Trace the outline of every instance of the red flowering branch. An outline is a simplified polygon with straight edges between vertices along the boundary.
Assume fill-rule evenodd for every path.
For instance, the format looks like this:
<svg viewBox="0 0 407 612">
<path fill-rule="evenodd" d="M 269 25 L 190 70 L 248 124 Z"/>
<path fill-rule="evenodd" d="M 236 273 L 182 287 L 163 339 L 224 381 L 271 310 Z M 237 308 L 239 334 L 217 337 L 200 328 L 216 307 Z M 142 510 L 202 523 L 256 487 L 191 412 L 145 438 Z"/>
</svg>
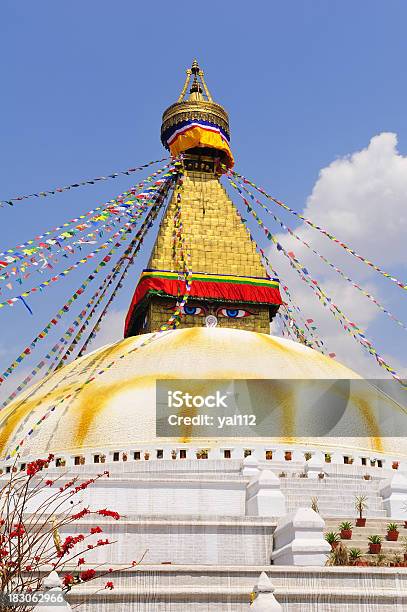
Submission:
<svg viewBox="0 0 407 612">
<path fill-rule="evenodd" d="M 85 568 L 87 551 L 103 546 L 112 545 L 116 543 L 105 537 L 94 538 L 98 534 L 102 534 L 103 530 L 99 525 L 88 522 L 92 515 L 117 520 L 121 518 L 117 511 L 106 509 L 93 509 L 83 506 L 79 495 L 98 480 L 110 476 L 107 471 L 81 482 L 79 474 L 69 478 L 67 473 L 58 474 L 54 478 L 50 473 L 54 459 L 53 454 L 48 457 L 29 462 L 25 471 L 17 471 L 17 458 L 5 480 L 0 479 L 0 588 L 2 593 L 43 590 L 43 578 L 49 571 L 50 567 L 63 572 L 77 560 L 77 570 L 69 572 L 63 578 L 65 590 L 70 590 L 74 585 L 91 581 L 104 575 L 111 575 L 113 570 L 102 565 L 97 568 Z M 60 533 L 83 519 L 87 522 L 87 533 L 78 533 L 61 538 Z M 13 606 L 13 612 L 27 612 L 26 606 Z M 114 586 L 110 579 L 103 588 L 111 590 Z"/>
</svg>

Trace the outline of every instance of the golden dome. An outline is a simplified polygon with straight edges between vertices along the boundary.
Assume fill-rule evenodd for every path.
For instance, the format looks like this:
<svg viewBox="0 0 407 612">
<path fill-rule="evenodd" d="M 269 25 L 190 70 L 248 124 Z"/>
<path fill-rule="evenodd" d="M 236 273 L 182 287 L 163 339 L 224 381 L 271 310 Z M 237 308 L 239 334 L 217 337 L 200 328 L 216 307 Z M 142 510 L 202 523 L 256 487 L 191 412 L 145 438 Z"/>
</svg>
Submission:
<svg viewBox="0 0 407 612">
<path fill-rule="evenodd" d="M 31 455 L 40 456 L 49 452 L 70 452 L 88 449 L 128 449 L 157 444 L 155 384 L 157 379 L 355 379 L 359 376 L 339 363 L 305 346 L 286 339 L 236 329 L 195 327 L 186 329 L 173 330 L 159 334 L 149 343 L 144 345 L 150 334 L 131 337 L 112 345 L 106 346 L 70 363 L 22 394 L 2 412 L 0 443 L 2 456 L 13 450 L 21 440 L 25 440 L 21 450 Z M 374 408 L 350 401 L 345 416 L 350 424 L 361 420 L 366 423 L 371 436 L 362 446 L 385 450 L 379 427 L 376 423 Z M 286 428 L 285 433 L 294 442 L 296 423 L 301 421 L 302 407 L 294 388 L 282 418 Z M 35 424 L 54 405 L 56 409 L 35 429 Z M 182 438 L 176 441 L 199 444 L 199 440 Z M 205 442 L 207 447 L 220 443 L 219 439 Z M 120 356 L 137 347 L 141 347 L 120 360 Z M 252 442 L 267 442 L 265 438 L 253 438 Z M 68 395 L 68 399 L 59 405 L 59 399 Z M 94 380 L 84 386 L 85 381 L 94 376 Z M 353 439 L 346 443 L 356 445 L 357 441 Z M 27 433 L 34 427 L 34 433 L 27 437 Z M 315 444 L 321 444 L 321 439 L 315 439 Z M 106 368 L 114 360 L 114 366 Z M 105 369 L 102 375 L 96 374 Z"/>
</svg>

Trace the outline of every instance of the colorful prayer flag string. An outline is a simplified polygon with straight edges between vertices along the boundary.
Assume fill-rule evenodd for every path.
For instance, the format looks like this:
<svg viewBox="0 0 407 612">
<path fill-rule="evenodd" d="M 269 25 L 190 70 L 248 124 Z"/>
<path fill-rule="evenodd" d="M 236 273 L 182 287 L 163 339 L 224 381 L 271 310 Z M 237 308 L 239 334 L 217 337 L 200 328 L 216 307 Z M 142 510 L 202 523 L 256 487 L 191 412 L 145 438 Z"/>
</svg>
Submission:
<svg viewBox="0 0 407 612">
<path fill-rule="evenodd" d="M 52 189 L 21 196 L 18 196 L 3 200 L 0 200 L 0 207 L 1 207 L 7 204 L 13 206 L 13 203 L 19 201 L 35 197 L 39 198 L 57 194 L 75 188 L 88 185 L 92 185 L 100 181 L 102 181 L 116 178 L 122 175 L 130 175 L 136 172 L 144 169 L 152 165 L 168 160 L 170 158 L 166 157 L 161 159 L 148 162 L 140 166 L 121 171 L 115 172 L 105 176 L 100 176 L 95 178 L 73 183 L 63 187 L 57 187 Z"/>
<path fill-rule="evenodd" d="M 53 326 L 57 325 L 62 316 L 68 311 L 71 305 L 85 290 L 89 284 L 95 277 L 108 263 L 111 259 L 112 253 L 116 251 L 122 244 L 123 237 L 127 239 L 127 235 L 125 233 L 119 241 L 114 244 L 106 255 L 69 299 L 45 327 L 10 365 L 0 376 L 0 386 L 4 381 L 33 350 L 39 341 L 45 338 L 51 330 Z M 150 200 L 146 200 L 145 204 L 146 210 L 150 205 L 151 201 L 155 201 L 152 193 Z M 175 168 L 168 175 L 168 181 L 177 171 Z M 128 233 L 132 232 L 130 227 Z"/>
<path fill-rule="evenodd" d="M 73 390 L 66 395 L 62 395 L 57 397 L 54 404 L 49 408 L 46 411 L 15 447 L 5 458 L 7 460 L 16 455 L 26 441 L 39 426 L 60 406 L 69 399 L 73 398 L 76 394 L 81 392 L 84 387 L 91 383 L 98 377 L 102 375 L 114 365 L 117 361 L 121 360 L 153 342 L 163 336 L 166 332 L 171 334 L 171 329 L 179 324 L 183 311 L 183 307 L 187 301 L 191 289 L 192 279 L 192 270 L 190 267 L 190 254 L 187 253 L 185 260 L 185 268 L 180 275 L 180 280 L 185 283 L 185 288 L 183 296 L 177 304 L 176 309 L 167 322 L 161 326 L 159 330 L 148 336 L 140 345 L 129 350 L 116 357 L 102 369 L 95 372 L 79 387 Z M 182 188 L 182 173 L 180 173 L 180 178 L 178 191 L 178 195 Z M 183 241 L 182 249 L 185 249 L 185 239 L 179 236 L 181 249 L 181 241 Z M 78 373 L 78 377 L 87 370 L 87 365 Z M 178 205 L 182 201 L 177 198 Z"/>
<path fill-rule="evenodd" d="M 239 187 L 248 194 L 251 199 L 262 207 L 283 229 L 309 249 L 325 263 L 333 269 L 355 288 L 371 301 L 383 312 L 407 331 L 407 326 L 380 303 L 373 295 L 362 288 L 339 268 L 328 260 L 325 256 L 316 251 L 310 244 L 299 236 L 276 215 L 247 189 L 242 182 L 237 179 L 238 191 Z M 232 180 L 229 175 L 227 177 L 232 186 L 236 185 Z"/>
<path fill-rule="evenodd" d="M 329 308 L 334 317 L 338 320 L 344 330 L 354 337 L 370 354 L 374 356 L 378 364 L 387 371 L 406 389 L 407 385 L 390 365 L 381 357 L 372 344 L 366 337 L 362 329 L 348 318 L 322 289 L 316 280 L 311 277 L 309 272 L 306 267 L 301 264 L 292 252 L 288 253 L 257 214 L 244 196 L 236 186 L 238 192 L 245 204 L 248 211 L 256 220 L 258 224 L 263 230 L 268 240 L 272 241 L 276 245 L 277 251 L 281 252 L 288 259 L 291 266 L 313 291 L 321 303 Z"/>
<path fill-rule="evenodd" d="M 70 352 L 79 341 L 84 331 L 89 324 L 92 317 L 108 291 L 110 285 L 119 273 L 122 265 L 127 262 L 126 272 L 121 275 L 119 282 L 109 300 L 103 312 L 105 313 L 109 305 L 113 300 L 128 270 L 130 264 L 133 263 L 135 256 L 139 249 L 148 230 L 151 226 L 151 221 L 155 219 L 165 199 L 166 194 L 170 186 L 171 178 L 166 185 L 165 193 L 159 194 L 156 201 L 158 205 L 150 210 L 133 240 L 112 270 L 111 270 L 83 309 L 71 324 L 63 335 L 47 354 L 33 369 L 30 373 L 7 398 L 2 404 L 1 408 L 6 407 L 33 379 L 46 364 L 50 364 L 45 377 L 55 368 L 55 361 L 60 359 L 57 368 L 66 360 Z M 61 355 L 72 336 L 81 324 L 81 326 L 74 339 L 62 358 Z M 130 258 L 131 251 L 134 251 Z M 88 308 L 92 308 L 89 313 Z"/>
<path fill-rule="evenodd" d="M 168 181 L 163 190 L 162 195 L 156 207 L 153 207 L 143 222 L 136 236 L 128 247 L 116 266 L 111 280 L 109 280 L 108 286 L 113 282 L 118 274 L 123 263 L 127 263 L 113 291 L 86 340 L 78 353 L 78 357 L 82 356 L 90 343 L 97 335 L 101 323 L 114 300 L 135 260 L 137 254 L 143 244 L 144 239 L 160 211 L 171 186 L 171 181 Z M 58 364 L 56 369 L 62 366 L 77 345 L 90 321 L 91 315 L 89 319 L 85 322 L 75 338 Z"/>
<path fill-rule="evenodd" d="M 130 189 L 125 191 L 118 196 L 91 210 L 45 232 L 12 248 L 0 252 L 0 269 L 4 268 L 10 264 L 24 259 L 33 255 L 43 249 L 48 249 L 56 243 L 68 240 L 72 235 L 107 219 L 111 216 L 123 213 L 128 209 L 129 205 L 126 200 L 133 197 L 134 204 L 134 197 L 138 190 L 148 183 L 153 182 L 173 164 L 168 164 L 147 177 Z M 59 235 L 55 236 L 53 234 L 63 231 Z M 73 229 L 72 226 L 79 223 Z"/>
<path fill-rule="evenodd" d="M 345 243 L 341 241 L 333 235 L 301 214 L 291 208 L 286 204 L 282 202 L 270 195 L 263 189 L 240 174 L 234 171 L 230 171 L 231 175 L 240 179 L 245 183 L 250 185 L 265 196 L 265 197 L 304 221 L 306 223 L 323 234 L 344 249 L 349 253 L 393 282 L 403 289 L 407 290 L 407 284 L 399 280 L 394 276 L 386 272 L 380 267 L 358 253 Z"/>
<path fill-rule="evenodd" d="M 288 303 L 284 304 L 288 315 L 280 315 L 284 320 L 284 316 L 292 322 L 290 332 L 290 336 L 294 337 L 301 342 L 331 357 L 336 357 L 335 353 L 327 353 L 323 341 L 313 332 L 317 329 L 313 319 L 305 320 L 298 305 L 294 301 L 289 291 L 288 286 L 282 281 L 281 277 L 273 267 L 262 249 L 257 244 L 253 237 L 251 232 L 247 226 L 245 226 L 251 241 L 254 243 L 260 254 L 264 264 L 269 274 L 273 277 L 279 278 L 280 282 L 280 289 L 283 289 L 285 297 Z M 293 309 L 299 313 L 299 317 L 303 320 L 303 324 L 312 339 L 307 339 L 305 330 L 296 323 L 293 313 Z M 239 211 L 237 210 L 238 217 L 244 222 L 244 220 L 241 216 Z"/>
<path fill-rule="evenodd" d="M 81 265 L 85 264 L 96 255 L 96 254 L 105 249 L 119 236 L 121 236 L 125 239 L 124 235 L 130 231 L 133 225 L 133 222 L 127 222 L 123 227 L 104 243 L 88 254 L 61 272 L 51 277 L 39 285 L 25 291 L 20 295 L 10 298 L 0 303 L 0 309 L 6 306 L 13 306 L 21 297 L 26 297 L 32 293 L 40 291 L 52 283 L 54 283 L 68 275 L 72 271 Z M 145 200 L 149 198 L 151 194 L 155 192 L 157 186 L 153 186 L 134 196 L 138 198 Z M 171 172 L 164 174 L 164 177 L 170 176 Z"/>
</svg>

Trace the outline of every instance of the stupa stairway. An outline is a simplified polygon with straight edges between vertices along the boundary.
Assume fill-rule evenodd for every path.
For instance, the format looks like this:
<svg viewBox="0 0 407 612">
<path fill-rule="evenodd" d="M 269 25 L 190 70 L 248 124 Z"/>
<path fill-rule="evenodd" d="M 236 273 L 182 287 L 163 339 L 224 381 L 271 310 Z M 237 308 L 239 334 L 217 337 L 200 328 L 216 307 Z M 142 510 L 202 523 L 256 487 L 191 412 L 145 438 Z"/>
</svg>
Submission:
<svg viewBox="0 0 407 612">
<path fill-rule="evenodd" d="M 286 503 L 287 513 L 301 507 L 310 507 L 312 499 L 316 499 L 319 511 L 322 517 L 352 517 L 356 517 L 355 506 L 355 498 L 359 495 L 366 495 L 367 508 L 365 514 L 369 517 L 386 517 L 379 491 L 381 480 L 374 480 L 366 481 L 361 478 L 347 478 L 335 476 L 326 476 L 322 479 L 316 479 L 302 478 L 288 474 L 286 477 L 280 478 L 281 489 L 286 497 Z"/>
<path fill-rule="evenodd" d="M 79 603 L 83 612 L 94 612 L 96 601 L 99 608 L 109 612 L 128 612 L 130 609 L 139 612 L 248 612 L 251 591 L 258 578 L 260 572 L 265 571 L 271 580 L 275 589 L 274 593 L 284 612 L 405 612 L 407 605 L 407 572 L 404 568 L 372 567 L 333 567 L 317 568 L 308 567 L 238 566 L 234 567 L 197 565 L 193 566 L 150 565 L 115 574 L 115 587 L 113 591 L 103 589 L 105 577 L 98 579 L 102 590 L 94 594 L 97 583 L 79 586 L 68 595 L 72 607 Z"/>
<path fill-rule="evenodd" d="M 385 518 L 367 518 L 365 527 L 355 527 L 355 515 L 354 513 L 348 516 L 342 515 L 340 519 L 330 518 L 325 518 L 326 532 L 330 531 L 339 532 L 339 524 L 343 521 L 349 521 L 352 525 L 352 536 L 350 540 L 342 540 L 348 549 L 355 548 L 360 549 L 365 559 L 369 560 L 373 560 L 377 557 L 368 552 L 369 548 L 368 537 L 372 535 L 378 535 L 382 537 L 381 549 L 381 553 L 392 560 L 393 555 L 399 555 L 403 561 L 404 548 L 403 543 L 403 538 L 407 536 L 407 528 L 404 527 L 404 522 Z M 386 539 L 387 531 L 386 527 L 390 522 L 394 522 L 398 525 L 399 537 L 397 541 L 389 541 Z"/>
</svg>

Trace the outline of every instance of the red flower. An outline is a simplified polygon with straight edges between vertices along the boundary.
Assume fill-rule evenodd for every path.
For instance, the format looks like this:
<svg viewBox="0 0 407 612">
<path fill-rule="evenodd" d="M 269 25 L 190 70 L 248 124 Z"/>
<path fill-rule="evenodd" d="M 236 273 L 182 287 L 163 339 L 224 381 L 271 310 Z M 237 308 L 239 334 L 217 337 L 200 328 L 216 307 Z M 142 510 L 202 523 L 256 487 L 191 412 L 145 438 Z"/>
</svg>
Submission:
<svg viewBox="0 0 407 612">
<path fill-rule="evenodd" d="M 60 492 L 63 492 L 69 488 L 75 483 L 76 479 L 77 478 L 74 478 L 66 483 L 61 487 L 60 488 Z"/>
<path fill-rule="evenodd" d="M 53 481 L 51 480 L 46 480 L 45 483 L 46 486 L 51 486 L 53 485 Z"/>
<path fill-rule="evenodd" d="M 114 586 L 113 582 L 109 581 L 108 581 L 105 586 L 104 588 L 107 589 L 113 590 Z"/>
<path fill-rule="evenodd" d="M 62 557 L 78 543 L 84 540 L 84 536 L 80 534 L 74 537 L 72 536 L 68 536 L 62 544 L 61 549 L 57 553 L 59 557 Z"/>
<path fill-rule="evenodd" d="M 74 579 L 72 575 L 70 574 L 66 574 L 63 579 L 63 584 L 64 586 L 68 586 L 72 584 L 74 581 Z"/>
<path fill-rule="evenodd" d="M 100 509 L 102 510 L 98 510 L 97 513 L 103 516 L 107 516 L 111 517 L 116 520 L 120 520 L 120 516 L 117 512 L 106 509 Z"/>
<path fill-rule="evenodd" d="M 31 565 L 27 565 L 25 568 L 25 570 L 28 572 L 33 570 L 31 569 L 33 569 Z"/>
<path fill-rule="evenodd" d="M 83 558 L 79 558 L 78 561 L 78 566 L 79 566 L 85 563 L 85 559 Z"/>
<path fill-rule="evenodd" d="M 114 572 L 113 571 L 113 568 L 109 568 L 108 571 L 110 573 Z"/>
<path fill-rule="evenodd" d="M 76 486 L 74 490 L 75 493 L 77 493 L 82 490 L 86 489 L 89 485 L 95 482 L 95 479 L 90 479 L 86 481 L 85 481 L 79 485 Z"/>
<path fill-rule="evenodd" d="M 73 520 L 77 520 L 88 514 L 90 514 L 90 510 L 88 508 L 84 508 L 84 509 L 77 513 L 71 516 L 71 517 Z"/>
<path fill-rule="evenodd" d="M 88 581 L 94 578 L 96 574 L 96 571 L 93 569 L 90 569 L 83 571 L 80 575 L 81 580 L 84 581 Z"/>
<path fill-rule="evenodd" d="M 104 540 L 100 539 L 97 541 L 97 545 L 100 546 L 107 545 L 109 544 L 109 540 L 107 539 Z"/>
<path fill-rule="evenodd" d="M 21 537 L 24 535 L 25 531 L 24 527 L 21 523 L 17 523 L 14 527 L 16 528 L 10 532 L 9 537 L 10 539 L 16 537 Z"/>
<path fill-rule="evenodd" d="M 8 556 L 9 552 L 8 550 L 3 548 L 4 549 L 0 549 L 0 556 L 3 557 Z"/>
<path fill-rule="evenodd" d="M 91 528 L 90 533 L 93 534 L 102 533 L 103 530 L 102 530 L 100 526 L 96 526 L 96 527 Z"/>
<path fill-rule="evenodd" d="M 40 561 L 40 556 L 35 556 L 34 559 L 37 563 L 38 562 Z"/>
<path fill-rule="evenodd" d="M 54 455 L 50 454 L 47 459 L 38 459 L 32 462 L 30 462 L 27 466 L 26 472 L 29 477 L 33 476 L 39 471 L 41 471 L 44 467 L 48 467 L 49 463 L 53 460 L 54 456 Z"/>
</svg>

